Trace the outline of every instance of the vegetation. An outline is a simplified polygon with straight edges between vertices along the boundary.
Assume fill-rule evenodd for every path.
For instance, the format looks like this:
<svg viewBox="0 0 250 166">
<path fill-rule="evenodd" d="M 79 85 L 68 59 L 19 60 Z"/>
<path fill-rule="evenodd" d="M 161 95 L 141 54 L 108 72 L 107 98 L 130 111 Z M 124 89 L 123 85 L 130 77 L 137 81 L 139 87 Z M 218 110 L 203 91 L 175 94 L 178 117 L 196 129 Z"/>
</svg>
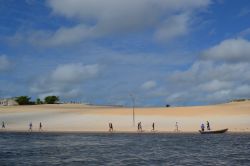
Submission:
<svg viewBox="0 0 250 166">
<path fill-rule="evenodd" d="M 27 96 L 17 96 L 19 97 L 15 97 L 15 101 L 20 105 L 35 105 L 35 104 L 37 105 L 46 103 L 47 104 L 54 104 L 59 102 L 59 97 L 57 96 L 49 96 L 45 97 L 44 102 L 39 98 L 36 99 L 36 101 L 31 101 L 31 97 Z"/>
<path fill-rule="evenodd" d="M 250 99 L 246 99 L 242 98 L 243 99 L 235 99 L 231 101 L 234 102 L 241 102 L 245 101 L 250 100 Z"/>
<path fill-rule="evenodd" d="M 169 103 L 168 105 L 167 103 L 166 107 L 170 107 Z"/>
<path fill-rule="evenodd" d="M 27 96 L 18 96 L 20 97 L 16 97 L 15 101 L 20 105 L 30 105 L 35 103 L 30 101 L 31 98 Z"/>
<path fill-rule="evenodd" d="M 47 96 L 47 98 L 46 96 L 44 100 L 46 104 L 54 104 L 59 102 L 59 97 L 57 96 Z"/>
<path fill-rule="evenodd" d="M 39 105 L 39 104 L 43 104 L 43 103 L 40 98 L 37 98 L 36 100 L 36 104 Z"/>
</svg>

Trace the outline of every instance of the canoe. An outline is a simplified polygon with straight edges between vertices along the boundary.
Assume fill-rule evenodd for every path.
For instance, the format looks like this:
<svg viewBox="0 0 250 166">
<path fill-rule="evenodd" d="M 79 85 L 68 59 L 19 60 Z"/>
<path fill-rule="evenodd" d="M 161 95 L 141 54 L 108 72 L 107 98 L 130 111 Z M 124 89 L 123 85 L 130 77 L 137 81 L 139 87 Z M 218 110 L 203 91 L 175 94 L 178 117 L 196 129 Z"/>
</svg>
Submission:
<svg viewBox="0 0 250 166">
<path fill-rule="evenodd" d="M 211 131 L 213 130 L 209 131 L 203 131 L 199 130 L 200 133 L 203 134 L 219 134 L 224 133 L 228 131 L 228 129 L 220 129 L 222 130 L 217 130 Z"/>
</svg>

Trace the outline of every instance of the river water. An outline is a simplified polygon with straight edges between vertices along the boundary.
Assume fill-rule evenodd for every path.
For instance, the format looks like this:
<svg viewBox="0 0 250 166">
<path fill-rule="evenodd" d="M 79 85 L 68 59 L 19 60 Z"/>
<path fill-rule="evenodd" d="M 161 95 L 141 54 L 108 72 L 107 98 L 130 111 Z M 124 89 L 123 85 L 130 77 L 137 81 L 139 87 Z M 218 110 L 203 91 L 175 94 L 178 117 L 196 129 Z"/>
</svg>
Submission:
<svg viewBox="0 0 250 166">
<path fill-rule="evenodd" d="M 81 134 L 73 133 L 8 133 L 2 132 L 0 135 L 0 166 L 15 165 L 22 165 L 26 166 L 31 165 L 73 165 L 71 166 L 80 165 L 151 165 L 212 165 L 230 165 L 234 166 L 243 165 L 250 165 L 250 134 L 237 134 L 233 133 L 213 135 L 187 134 L 159 134 L 155 133 L 149 134 L 90 134 L 83 133 Z"/>
</svg>

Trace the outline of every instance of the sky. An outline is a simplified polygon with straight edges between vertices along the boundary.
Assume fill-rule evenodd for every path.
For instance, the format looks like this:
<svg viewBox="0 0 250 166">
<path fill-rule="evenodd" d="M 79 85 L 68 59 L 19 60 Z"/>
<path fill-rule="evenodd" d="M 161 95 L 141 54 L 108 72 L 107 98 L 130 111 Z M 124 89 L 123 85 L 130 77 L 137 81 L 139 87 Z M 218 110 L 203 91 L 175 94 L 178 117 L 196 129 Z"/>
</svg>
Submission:
<svg viewBox="0 0 250 166">
<path fill-rule="evenodd" d="M 168 104 L 176 106 L 215 104 L 241 98 L 250 98 L 250 0 L 237 1 L 233 0 L 125 0 L 0 0 L 0 98 L 14 97 L 24 95 L 31 96 L 33 100 L 50 95 L 58 95 L 62 101 L 76 101 L 95 104 L 110 104 L 131 106 L 134 97 L 136 106 L 164 106 Z"/>
</svg>

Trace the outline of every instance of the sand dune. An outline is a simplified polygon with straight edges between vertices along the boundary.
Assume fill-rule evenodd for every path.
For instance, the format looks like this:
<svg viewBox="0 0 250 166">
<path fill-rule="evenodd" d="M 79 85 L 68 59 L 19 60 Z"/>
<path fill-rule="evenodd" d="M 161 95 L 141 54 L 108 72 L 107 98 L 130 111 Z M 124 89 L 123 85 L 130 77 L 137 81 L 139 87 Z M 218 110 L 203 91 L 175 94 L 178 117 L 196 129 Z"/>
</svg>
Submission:
<svg viewBox="0 0 250 166">
<path fill-rule="evenodd" d="M 200 124 L 209 121 L 212 129 L 229 128 L 230 131 L 237 132 L 250 132 L 250 104 L 249 100 L 244 102 L 235 102 L 224 104 L 205 106 L 184 107 L 160 108 L 135 108 L 135 126 L 133 126 L 132 109 L 133 108 L 111 107 L 91 106 L 78 104 L 67 104 L 45 105 L 23 106 L 0 106 L 0 122 L 5 121 L 7 128 L 1 131 L 27 131 L 29 123 L 33 122 L 33 130 L 37 131 L 40 122 L 42 122 L 44 131 L 66 131 L 70 132 L 74 131 L 89 132 L 100 132 L 108 130 L 108 123 L 112 122 L 114 126 L 114 130 L 118 132 L 135 132 L 137 128 L 137 122 L 141 121 L 143 130 L 149 132 L 154 121 L 157 132 L 173 132 L 175 128 L 175 123 L 178 122 L 180 130 L 183 132 L 196 132 L 199 130 Z"/>
</svg>

